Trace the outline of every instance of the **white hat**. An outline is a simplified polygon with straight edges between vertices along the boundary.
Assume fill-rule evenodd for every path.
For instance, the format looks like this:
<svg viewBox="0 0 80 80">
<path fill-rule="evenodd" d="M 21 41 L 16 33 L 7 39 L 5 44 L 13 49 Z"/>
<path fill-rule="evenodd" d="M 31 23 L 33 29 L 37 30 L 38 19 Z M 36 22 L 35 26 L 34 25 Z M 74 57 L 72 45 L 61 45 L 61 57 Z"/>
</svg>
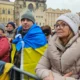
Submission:
<svg viewBox="0 0 80 80">
<path fill-rule="evenodd" d="M 68 13 L 66 13 L 62 15 L 58 17 L 59 18 L 55 21 L 57 21 L 61 20 L 66 22 L 70 27 L 74 33 L 75 35 L 78 31 L 79 26 L 80 22 L 80 19 L 78 14 Z"/>
</svg>

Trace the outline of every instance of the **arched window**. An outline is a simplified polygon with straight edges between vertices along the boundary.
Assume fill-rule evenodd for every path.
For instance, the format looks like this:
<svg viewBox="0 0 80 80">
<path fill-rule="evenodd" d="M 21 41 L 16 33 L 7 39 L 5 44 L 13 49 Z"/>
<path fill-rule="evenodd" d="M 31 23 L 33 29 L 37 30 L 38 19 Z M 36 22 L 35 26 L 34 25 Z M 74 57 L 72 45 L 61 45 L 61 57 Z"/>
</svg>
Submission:
<svg viewBox="0 0 80 80">
<path fill-rule="evenodd" d="M 31 11 L 35 10 L 34 9 L 33 4 L 31 2 L 28 6 L 28 9 Z"/>
</svg>

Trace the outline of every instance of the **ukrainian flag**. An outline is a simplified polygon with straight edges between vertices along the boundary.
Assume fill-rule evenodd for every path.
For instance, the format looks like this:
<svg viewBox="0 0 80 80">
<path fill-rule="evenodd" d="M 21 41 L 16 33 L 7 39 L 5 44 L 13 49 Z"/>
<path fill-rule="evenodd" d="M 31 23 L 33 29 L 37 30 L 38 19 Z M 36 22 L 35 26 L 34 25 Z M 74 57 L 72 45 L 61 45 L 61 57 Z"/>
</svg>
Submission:
<svg viewBox="0 0 80 80">
<path fill-rule="evenodd" d="M 9 63 L 5 63 L 5 65 L 3 69 L 4 69 L 2 73 L 1 75 L 0 73 L 0 80 L 10 80 L 10 76 L 9 72 L 13 66 L 13 64 Z M 0 62 L 1 64 L 1 60 Z M 1 66 L 0 65 L 0 67 L 1 67 Z"/>
<path fill-rule="evenodd" d="M 46 50 L 47 46 L 47 41 L 45 36 L 42 31 L 40 27 L 35 24 L 33 24 L 31 28 L 29 30 L 24 36 L 22 39 L 16 38 L 13 40 L 13 42 L 16 46 L 16 49 L 19 50 L 21 49 L 22 44 L 19 42 L 23 41 L 24 42 L 24 46 L 22 50 L 21 57 L 21 69 L 22 69 L 33 74 L 35 74 L 35 68 L 42 55 L 43 55 L 45 50 Z M 22 28 L 22 26 L 20 26 L 17 30 L 18 33 Z"/>
</svg>

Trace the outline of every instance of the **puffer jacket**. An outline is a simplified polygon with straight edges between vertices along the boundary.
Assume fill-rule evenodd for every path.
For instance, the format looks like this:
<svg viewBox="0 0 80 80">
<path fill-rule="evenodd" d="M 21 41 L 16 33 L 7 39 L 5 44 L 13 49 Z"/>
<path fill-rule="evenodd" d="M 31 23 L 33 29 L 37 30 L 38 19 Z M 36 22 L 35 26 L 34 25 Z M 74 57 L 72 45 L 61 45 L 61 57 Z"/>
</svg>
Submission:
<svg viewBox="0 0 80 80">
<path fill-rule="evenodd" d="M 61 45 L 61 44 L 57 36 L 56 37 L 56 33 L 52 38 L 53 39 L 50 39 L 48 48 L 45 53 L 40 60 L 36 68 L 36 73 L 38 76 L 39 77 L 43 79 L 44 77 L 48 76 L 50 71 L 52 71 L 53 75 L 55 79 L 54 80 L 77 80 L 80 76 L 80 40 L 79 33 L 77 34 L 72 38 L 71 39 L 67 44 L 65 47 Z M 73 72 L 72 76 L 68 77 L 66 77 L 66 79 L 63 76 L 68 73 L 72 71 Z"/>
<path fill-rule="evenodd" d="M 10 44 L 8 38 L 6 36 L 2 36 L 1 38 L 0 36 L 0 60 L 4 61 L 5 62 L 10 62 Z"/>
</svg>

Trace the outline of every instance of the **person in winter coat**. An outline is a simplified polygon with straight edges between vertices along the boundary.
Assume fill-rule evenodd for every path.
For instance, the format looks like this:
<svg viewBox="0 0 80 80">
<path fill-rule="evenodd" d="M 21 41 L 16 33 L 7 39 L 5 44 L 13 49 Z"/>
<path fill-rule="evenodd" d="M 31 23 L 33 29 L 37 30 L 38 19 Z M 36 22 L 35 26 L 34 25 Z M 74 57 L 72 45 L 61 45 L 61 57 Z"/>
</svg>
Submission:
<svg viewBox="0 0 80 80">
<path fill-rule="evenodd" d="M 8 22 L 7 26 L 6 27 L 6 32 L 5 32 L 7 37 L 8 37 L 10 41 L 14 38 L 16 31 L 15 27 L 16 29 L 14 22 Z"/>
<path fill-rule="evenodd" d="M 17 32 L 15 36 L 15 37 L 12 42 L 15 46 L 14 45 L 15 49 L 13 49 L 13 53 L 10 54 L 15 54 L 14 50 L 16 49 L 16 55 L 13 55 L 16 57 L 12 57 L 12 62 L 14 59 L 14 64 L 19 68 L 30 73 L 35 74 L 35 69 L 37 64 L 47 47 L 47 41 L 45 36 L 41 29 L 38 25 L 36 25 L 34 16 L 33 15 L 31 11 L 28 11 L 24 13 L 21 17 L 21 26 L 18 27 L 16 32 Z M 24 80 L 22 79 L 29 80 L 27 79 L 29 78 L 25 79 L 27 78 L 24 76 L 20 77 L 19 75 L 15 80 Z M 17 73 L 16 74 L 17 76 Z"/>
<path fill-rule="evenodd" d="M 64 14 L 58 17 L 56 21 L 56 22 L 55 26 L 54 24 L 56 32 L 54 36 L 53 36 L 49 42 L 49 44 L 47 50 L 45 52 L 44 57 L 43 55 L 39 62 L 36 68 L 36 73 L 38 76 L 39 77 L 44 80 L 76 80 L 80 79 L 80 34 L 78 28 L 79 30 L 79 25 L 80 21 L 79 16 L 76 14 L 71 13 L 67 13 L 65 14 Z"/>
<path fill-rule="evenodd" d="M 10 55 L 9 51 L 10 53 L 10 46 L 8 38 L 5 36 L 5 26 L 2 24 L 0 24 L 0 60 L 4 61 L 5 62 L 9 62 L 10 61 L 9 57 L 10 58 L 9 54 Z"/>
</svg>

